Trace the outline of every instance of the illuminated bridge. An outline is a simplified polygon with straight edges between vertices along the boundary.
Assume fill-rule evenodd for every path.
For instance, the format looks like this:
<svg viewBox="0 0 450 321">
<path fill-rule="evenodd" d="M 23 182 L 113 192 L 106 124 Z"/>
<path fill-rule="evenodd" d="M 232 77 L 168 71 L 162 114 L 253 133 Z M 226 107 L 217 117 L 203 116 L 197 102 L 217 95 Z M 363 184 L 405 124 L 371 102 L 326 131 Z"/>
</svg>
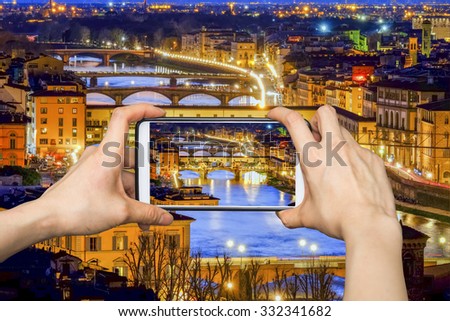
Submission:
<svg viewBox="0 0 450 321">
<path fill-rule="evenodd" d="M 108 66 L 110 65 L 110 61 L 112 57 L 120 55 L 131 55 L 142 58 L 154 58 L 155 54 L 154 49 L 127 50 L 129 49 L 108 49 L 94 48 L 96 49 L 88 48 L 72 48 L 70 49 L 49 49 L 46 51 L 48 54 L 60 56 L 62 60 L 65 64 L 69 64 L 69 59 L 77 55 L 84 55 L 95 56 L 101 58 L 103 62 L 103 65 Z"/>
<path fill-rule="evenodd" d="M 87 94 L 101 94 L 114 99 L 116 106 L 122 105 L 124 99 L 131 95 L 142 92 L 152 92 L 157 93 L 169 99 L 172 106 L 178 106 L 180 100 L 189 96 L 199 94 L 203 94 L 219 99 L 221 105 L 229 105 L 230 100 L 235 98 L 249 96 L 258 99 L 260 96 L 259 90 L 255 90 L 251 88 L 247 89 L 231 90 L 227 91 L 213 87 L 209 88 L 193 86 L 172 87 L 164 86 L 125 87 L 108 87 L 91 87 L 87 89 Z"/>
</svg>

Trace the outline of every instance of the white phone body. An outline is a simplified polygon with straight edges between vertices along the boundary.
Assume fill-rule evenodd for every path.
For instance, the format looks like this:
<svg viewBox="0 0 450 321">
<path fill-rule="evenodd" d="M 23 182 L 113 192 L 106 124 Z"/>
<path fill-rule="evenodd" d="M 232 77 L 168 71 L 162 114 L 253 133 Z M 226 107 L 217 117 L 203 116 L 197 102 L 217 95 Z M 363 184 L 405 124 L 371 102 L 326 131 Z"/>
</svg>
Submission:
<svg viewBox="0 0 450 321">
<path fill-rule="evenodd" d="M 136 126 L 136 198 L 140 201 L 150 204 L 155 204 L 167 210 L 197 210 L 212 211 L 216 210 L 243 211 L 277 211 L 292 208 L 299 205 L 303 201 L 304 195 L 304 182 L 298 157 L 289 136 L 287 137 L 284 145 L 289 144 L 291 153 L 288 157 L 291 168 L 295 168 L 295 195 L 293 195 L 289 205 L 271 204 L 265 203 L 264 195 L 259 195 L 259 199 L 251 204 L 234 204 L 230 201 L 226 204 L 220 204 L 222 200 L 220 195 L 216 198 L 219 198 L 218 204 L 207 204 L 215 200 L 205 199 L 205 204 L 198 204 L 194 205 L 186 204 L 179 205 L 175 203 L 183 203 L 183 200 L 170 200 L 168 205 L 167 197 L 172 197 L 173 195 L 164 194 L 165 187 L 157 187 L 151 183 L 151 176 L 160 175 L 157 182 L 161 183 L 160 176 L 166 180 L 181 181 L 178 174 L 190 166 L 200 168 L 203 164 L 204 172 L 211 173 L 220 168 L 230 171 L 231 175 L 235 175 L 234 179 L 240 181 L 240 177 L 250 171 L 245 168 L 253 168 L 250 166 L 264 166 L 267 170 L 275 160 L 272 154 L 273 150 L 269 147 L 270 155 L 265 154 L 268 145 L 272 144 L 272 136 L 270 136 L 269 143 L 252 142 L 248 137 L 261 135 L 267 139 L 267 133 L 261 133 L 260 128 L 272 128 L 272 126 L 278 130 L 285 127 L 276 121 L 263 118 L 158 118 L 156 119 L 145 119 L 139 122 Z M 225 152 L 230 150 L 231 146 L 242 149 L 244 144 L 250 145 L 251 156 L 243 155 L 239 153 L 228 155 L 232 161 L 225 164 L 221 163 L 222 167 L 211 168 L 215 163 L 208 160 L 215 160 L 214 156 L 204 156 L 209 154 L 203 150 L 207 147 L 214 151 L 222 148 L 223 152 L 220 155 L 230 154 Z M 198 129 L 200 125 L 209 126 L 222 126 L 224 133 L 236 130 L 237 126 L 243 126 L 247 133 L 246 140 L 238 141 L 233 138 L 227 140 L 221 136 L 209 136 L 205 134 L 206 129 L 203 131 Z M 168 169 L 162 175 L 162 167 L 167 168 L 166 164 L 168 157 L 166 156 L 161 157 L 164 149 L 175 152 L 173 159 L 178 158 L 178 167 L 170 172 Z M 171 126 L 179 128 L 178 132 L 170 131 L 171 134 L 164 136 L 166 134 L 155 134 L 155 130 L 161 132 L 161 128 L 172 128 Z M 197 185 L 193 186 L 183 186 L 176 188 L 169 183 L 170 187 L 177 191 L 201 188 Z M 190 131 L 193 133 L 187 132 L 184 137 L 180 129 L 189 128 L 185 126 L 193 126 L 197 128 L 197 135 L 194 128 Z M 182 194 L 175 196 L 180 198 L 189 197 L 193 197 L 189 195 L 201 195 L 206 198 L 205 193 L 199 190 L 200 194 Z M 160 196 L 162 192 L 165 197 L 156 199 L 151 190 L 158 191 Z M 252 143 L 260 144 L 255 147 L 262 147 L 264 149 L 263 156 L 256 156 L 261 154 L 261 149 L 255 149 Z M 197 149 L 202 149 L 201 156 L 196 159 L 194 155 L 199 152 L 192 153 Z M 245 163 L 249 156 L 251 160 L 258 160 L 257 165 L 250 165 L 256 163 Z M 159 160 L 162 158 L 166 160 L 162 166 Z M 288 162 L 281 162 L 282 166 L 287 166 Z M 292 157 L 295 157 L 295 164 L 292 164 Z M 247 186 L 247 190 L 252 190 L 252 187 Z M 249 124 L 253 129 L 248 131 Z M 206 167 L 202 162 L 210 164 Z M 274 139 L 274 144 L 280 142 Z M 202 169 L 197 169 L 197 172 L 202 172 Z M 162 135 L 157 139 L 155 135 Z M 207 175 L 203 173 L 205 181 Z M 278 160 L 278 164 L 280 164 L 279 158 L 274 157 Z M 276 174 L 279 175 L 279 171 L 277 168 Z M 259 132 L 253 134 L 252 130 Z M 179 156 L 183 153 L 185 158 Z M 204 141 L 207 136 L 209 141 Z M 286 193 L 289 197 L 293 194 Z M 152 138 L 150 134 L 154 130 Z M 166 141 L 164 137 L 170 137 Z M 230 168 L 224 168 L 227 164 Z M 257 185 L 254 189 L 259 190 Z M 214 199 L 216 195 L 210 197 Z M 282 174 L 286 175 L 285 170 Z M 240 137 L 245 134 L 239 134 Z M 291 155 L 294 151 L 295 155 Z M 266 165 L 258 165 L 262 163 Z M 156 169 L 160 169 L 159 173 Z"/>
</svg>

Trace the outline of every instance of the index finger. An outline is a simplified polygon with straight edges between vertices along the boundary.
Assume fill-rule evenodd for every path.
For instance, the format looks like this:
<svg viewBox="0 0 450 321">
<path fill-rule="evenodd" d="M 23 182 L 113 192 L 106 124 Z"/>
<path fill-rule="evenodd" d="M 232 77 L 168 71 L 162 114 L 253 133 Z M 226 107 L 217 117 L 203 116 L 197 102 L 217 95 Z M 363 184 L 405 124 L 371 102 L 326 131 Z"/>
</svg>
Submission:
<svg viewBox="0 0 450 321">
<path fill-rule="evenodd" d="M 297 151 L 301 153 L 303 150 L 305 145 L 311 142 L 316 142 L 305 120 L 298 112 L 288 109 L 284 107 L 276 107 L 269 112 L 267 116 L 272 119 L 276 120 L 284 124 L 289 132 Z"/>
<path fill-rule="evenodd" d="M 165 111 L 162 109 L 154 106 L 150 104 L 142 103 L 123 107 L 116 107 L 112 114 L 107 132 L 99 147 L 100 151 L 105 144 L 110 142 L 119 143 L 119 148 L 123 149 L 125 144 L 125 136 L 128 132 L 130 123 L 138 121 L 144 118 L 150 118 L 161 117 L 165 115 Z"/>
</svg>

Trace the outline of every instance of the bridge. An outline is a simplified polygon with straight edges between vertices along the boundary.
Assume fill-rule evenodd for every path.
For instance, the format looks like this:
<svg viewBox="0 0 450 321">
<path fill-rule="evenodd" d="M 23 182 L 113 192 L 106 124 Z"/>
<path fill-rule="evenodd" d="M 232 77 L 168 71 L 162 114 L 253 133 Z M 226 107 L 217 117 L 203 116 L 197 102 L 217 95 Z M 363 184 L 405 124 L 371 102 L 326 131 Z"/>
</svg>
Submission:
<svg viewBox="0 0 450 321">
<path fill-rule="evenodd" d="M 91 94 L 95 93 L 104 95 L 114 99 L 116 106 L 122 105 L 123 100 L 129 96 L 141 92 L 152 92 L 160 94 L 170 100 L 172 106 L 178 106 L 180 100 L 189 96 L 197 94 L 205 94 L 217 98 L 220 102 L 221 105 L 229 105 L 229 101 L 237 97 L 250 96 L 256 98 L 257 100 L 260 95 L 259 91 L 251 89 L 242 89 L 234 91 L 232 90 L 227 91 L 213 88 L 207 88 L 200 86 L 184 86 L 180 87 L 158 86 L 143 86 L 139 87 L 91 87 L 87 89 L 87 94 Z"/>
<path fill-rule="evenodd" d="M 110 65 L 110 59 L 115 56 L 124 54 L 131 55 L 141 58 L 154 58 L 155 54 L 154 49 L 127 50 L 129 49 L 102 49 L 80 48 L 72 48 L 70 49 L 49 49 L 45 51 L 48 53 L 54 55 L 59 55 L 64 63 L 68 65 L 70 57 L 78 55 L 88 55 L 100 57 L 103 61 L 103 65 L 108 66 Z"/>
<path fill-rule="evenodd" d="M 66 69 L 71 71 L 81 78 L 85 78 L 118 77 L 127 77 L 131 76 L 136 77 L 148 77 L 167 78 L 171 78 L 208 79 L 219 79 L 242 80 L 247 80 L 251 78 L 247 75 L 241 74 L 219 73 L 209 73 L 175 72 L 163 72 L 141 71 L 116 71 L 118 72 L 110 71 L 79 71 L 75 69 Z"/>
</svg>

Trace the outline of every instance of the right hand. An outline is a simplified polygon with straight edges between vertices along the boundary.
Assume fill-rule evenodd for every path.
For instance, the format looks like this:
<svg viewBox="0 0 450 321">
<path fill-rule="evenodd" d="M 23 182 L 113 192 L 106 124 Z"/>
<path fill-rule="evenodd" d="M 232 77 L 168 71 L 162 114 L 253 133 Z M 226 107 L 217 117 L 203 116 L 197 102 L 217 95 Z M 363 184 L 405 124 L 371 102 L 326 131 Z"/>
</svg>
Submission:
<svg viewBox="0 0 450 321">
<path fill-rule="evenodd" d="M 347 240 L 356 234 L 360 236 L 369 231 L 378 223 L 395 235 L 400 231 L 396 216 L 394 197 L 385 169 L 383 160 L 370 150 L 361 147 L 353 138 L 350 133 L 339 124 L 335 109 L 330 106 L 321 106 L 311 120 L 312 132 L 307 126 L 302 116 L 297 112 L 281 107 L 276 108 L 270 111 L 268 117 L 279 121 L 285 125 L 291 136 L 299 157 L 305 185 L 305 194 L 303 202 L 296 208 L 282 211 L 277 214 L 285 226 L 289 228 L 306 227 L 315 229 L 335 238 Z M 332 150 L 336 151 L 332 159 Z"/>
</svg>

